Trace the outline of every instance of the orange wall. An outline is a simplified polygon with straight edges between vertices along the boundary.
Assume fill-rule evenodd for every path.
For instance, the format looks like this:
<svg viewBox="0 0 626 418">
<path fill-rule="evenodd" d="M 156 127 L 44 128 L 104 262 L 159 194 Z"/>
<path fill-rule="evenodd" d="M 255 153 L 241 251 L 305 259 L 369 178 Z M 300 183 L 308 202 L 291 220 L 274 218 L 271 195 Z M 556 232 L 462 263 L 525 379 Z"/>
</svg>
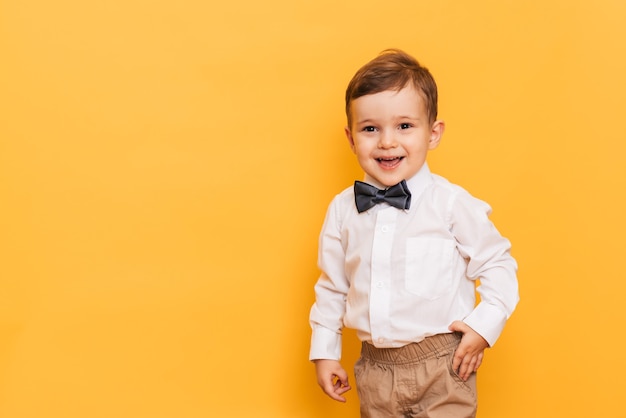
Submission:
<svg viewBox="0 0 626 418">
<path fill-rule="evenodd" d="M 400 47 L 413 54 L 432 70 L 441 89 L 441 113 L 448 127 L 441 147 L 430 156 L 431 168 L 491 203 L 498 228 L 512 240 L 519 264 L 522 301 L 497 345 L 489 351 L 479 377 L 480 417 L 615 417 L 622 413 L 623 388 L 624 264 L 626 165 L 626 82 L 626 3 L 620 0 L 576 1 L 405 1 L 386 3 L 371 1 L 237 2 L 114 0 L 104 2 L 23 0 L 0 2 L 0 345 L 0 417 L 13 418 L 358 417 L 358 402 L 353 391 L 346 405 L 333 403 L 321 393 L 308 360 L 308 314 L 315 280 L 317 236 L 329 199 L 361 175 L 343 136 L 343 90 L 355 70 L 385 47 Z M 346 332 L 346 366 L 359 355 L 354 333 Z"/>
</svg>

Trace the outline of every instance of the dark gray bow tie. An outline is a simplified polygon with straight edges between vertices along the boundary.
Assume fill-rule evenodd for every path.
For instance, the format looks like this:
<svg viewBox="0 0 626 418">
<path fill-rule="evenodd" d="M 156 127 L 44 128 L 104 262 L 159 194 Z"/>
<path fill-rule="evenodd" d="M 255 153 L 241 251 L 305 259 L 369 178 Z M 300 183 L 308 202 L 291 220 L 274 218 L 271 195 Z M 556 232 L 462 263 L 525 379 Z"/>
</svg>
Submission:
<svg viewBox="0 0 626 418">
<path fill-rule="evenodd" d="M 369 184 L 355 180 L 354 189 L 356 206 L 359 213 L 366 211 L 377 204 L 383 202 L 400 209 L 409 209 L 411 200 L 411 194 L 404 180 L 388 189 L 382 190 L 377 188 Z"/>
</svg>

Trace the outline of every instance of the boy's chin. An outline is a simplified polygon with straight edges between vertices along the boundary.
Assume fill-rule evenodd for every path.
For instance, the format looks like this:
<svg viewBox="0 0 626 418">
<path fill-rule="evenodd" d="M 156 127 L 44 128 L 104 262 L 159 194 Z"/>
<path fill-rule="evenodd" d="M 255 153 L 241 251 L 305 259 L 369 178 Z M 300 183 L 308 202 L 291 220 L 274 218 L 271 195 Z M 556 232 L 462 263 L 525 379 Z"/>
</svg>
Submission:
<svg viewBox="0 0 626 418">
<path fill-rule="evenodd" d="M 370 177 L 376 181 L 376 182 L 385 187 L 391 187 L 399 183 L 403 180 L 405 180 L 403 177 L 399 176 L 374 176 L 370 175 Z"/>
<path fill-rule="evenodd" d="M 399 183 L 404 180 L 408 180 L 414 176 L 422 169 L 423 165 L 419 169 L 415 169 L 413 167 L 406 169 L 410 167 L 404 167 L 400 170 L 387 171 L 389 172 L 382 171 L 370 172 L 371 173 L 366 172 L 366 174 L 380 184 L 386 187 L 391 187 Z"/>
</svg>

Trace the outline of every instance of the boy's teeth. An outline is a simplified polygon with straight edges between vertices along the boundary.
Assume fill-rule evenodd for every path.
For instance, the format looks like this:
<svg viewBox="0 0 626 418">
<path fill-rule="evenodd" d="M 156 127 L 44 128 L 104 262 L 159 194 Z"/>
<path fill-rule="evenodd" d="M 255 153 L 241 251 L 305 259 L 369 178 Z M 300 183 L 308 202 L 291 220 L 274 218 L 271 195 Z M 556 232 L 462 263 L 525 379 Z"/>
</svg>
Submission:
<svg viewBox="0 0 626 418">
<path fill-rule="evenodd" d="M 392 158 L 378 158 L 377 160 L 381 166 L 394 167 L 396 166 L 398 162 L 403 158 L 401 157 L 394 157 Z"/>
</svg>

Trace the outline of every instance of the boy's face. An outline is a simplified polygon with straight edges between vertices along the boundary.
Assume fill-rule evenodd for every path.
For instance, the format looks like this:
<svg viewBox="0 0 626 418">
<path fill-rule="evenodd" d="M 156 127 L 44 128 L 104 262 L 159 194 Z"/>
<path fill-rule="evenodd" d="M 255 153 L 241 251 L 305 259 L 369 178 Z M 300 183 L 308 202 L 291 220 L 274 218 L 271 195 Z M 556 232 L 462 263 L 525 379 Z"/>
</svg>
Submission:
<svg viewBox="0 0 626 418">
<path fill-rule="evenodd" d="M 424 101 L 414 87 L 410 85 L 398 91 L 389 90 L 360 97 L 352 101 L 350 106 L 352 126 L 346 127 L 346 134 L 360 165 L 365 172 L 383 185 L 389 187 L 412 177 L 422 168 L 428 151 L 437 147 L 444 130 L 444 124 L 441 120 L 430 124 Z"/>
</svg>

